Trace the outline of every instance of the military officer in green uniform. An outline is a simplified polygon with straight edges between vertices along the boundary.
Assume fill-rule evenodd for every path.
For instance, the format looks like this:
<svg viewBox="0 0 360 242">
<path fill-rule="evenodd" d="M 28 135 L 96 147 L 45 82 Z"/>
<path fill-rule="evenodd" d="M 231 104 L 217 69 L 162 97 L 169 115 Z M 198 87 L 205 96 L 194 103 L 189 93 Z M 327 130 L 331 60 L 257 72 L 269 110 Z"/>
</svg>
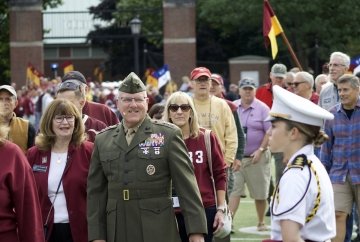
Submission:
<svg viewBox="0 0 360 242">
<path fill-rule="evenodd" d="M 89 241 L 105 242 L 179 242 L 180 238 L 177 230 L 171 195 L 172 182 L 176 189 L 181 209 L 184 216 L 190 242 L 204 242 L 203 234 L 207 233 L 206 219 L 192 165 L 180 131 L 176 126 L 162 121 L 151 120 L 147 114 L 148 106 L 148 100 L 145 86 L 136 74 L 131 73 L 120 83 L 117 106 L 123 117 L 122 122 L 103 131 L 96 136 L 94 148 L 88 178 L 88 221 Z"/>
</svg>

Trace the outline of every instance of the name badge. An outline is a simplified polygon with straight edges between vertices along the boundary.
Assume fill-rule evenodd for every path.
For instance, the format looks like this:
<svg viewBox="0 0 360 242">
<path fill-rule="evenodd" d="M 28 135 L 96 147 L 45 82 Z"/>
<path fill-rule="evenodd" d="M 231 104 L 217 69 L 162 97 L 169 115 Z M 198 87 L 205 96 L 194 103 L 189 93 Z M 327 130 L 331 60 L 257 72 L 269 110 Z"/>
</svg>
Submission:
<svg viewBox="0 0 360 242">
<path fill-rule="evenodd" d="M 179 208 L 180 206 L 179 202 L 179 198 L 177 197 L 172 197 L 172 202 L 173 208 Z"/>
<path fill-rule="evenodd" d="M 39 165 L 34 165 L 33 168 L 32 168 L 34 172 L 41 172 L 46 173 L 47 170 L 47 166 Z"/>
</svg>

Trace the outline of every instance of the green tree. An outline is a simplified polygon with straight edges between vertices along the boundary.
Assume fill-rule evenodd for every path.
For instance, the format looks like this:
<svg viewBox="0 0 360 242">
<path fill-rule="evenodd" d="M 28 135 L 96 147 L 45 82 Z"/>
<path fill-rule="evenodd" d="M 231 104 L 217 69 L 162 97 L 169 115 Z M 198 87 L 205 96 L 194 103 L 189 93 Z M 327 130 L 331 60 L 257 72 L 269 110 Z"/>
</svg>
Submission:
<svg viewBox="0 0 360 242">
<path fill-rule="evenodd" d="M 1 55 L 0 62 L 0 84 L 10 84 L 10 52 L 9 41 L 10 43 L 9 34 L 9 0 L 4 1 L 0 1 L 0 57 Z M 62 0 L 43 0 L 43 8 L 45 9 L 49 8 L 53 8 L 61 4 L 62 4 Z"/>
<path fill-rule="evenodd" d="M 327 61 L 331 52 L 336 51 L 342 51 L 350 55 L 354 55 L 360 53 L 360 47 L 358 38 L 356 37 L 359 33 L 357 12 L 358 14 L 360 6 L 355 0 L 345 0 L 340 2 L 323 0 L 296 0 L 292 1 L 280 0 L 272 0 L 270 2 L 286 34 L 304 69 L 312 68 L 316 70 L 315 63 L 317 57 L 319 65 Z M 211 29 L 219 33 L 215 37 L 220 49 L 223 49 L 226 54 L 227 58 L 238 55 L 255 54 L 265 55 L 270 57 L 270 50 L 266 51 L 264 47 L 262 33 L 263 1 L 241 0 L 236 1 L 226 0 L 219 1 L 215 0 L 199 0 L 197 3 L 198 29 Z M 289 66 L 295 65 L 291 61 L 290 55 L 282 39 L 278 35 L 277 40 L 279 47 L 279 52 L 277 60 L 285 63 Z M 203 58 L 209 54 L 204 52 Z"/>
<path fill-rule="evenodd" d="M 140 49 L 147 48 L 147 57 L 155 53 L 162 53 L 161 45 L 162 41 L 162 0 L 148 0 L 150 1 L 134 0 L 129 1 L 125 0 L 118 1 L 116 0 L 103 0 L 99 5 L 90 8 L 90 12 L 93 13 L 95 18 L 108 22 L 107 27 L 96 27 L 95 30 L 89 33 L 88 38 L 93 45 L 101 47 L 110 55 L 105 64 L 105 73 L 112 79 L 121 79 L 125 76 L 133 69 L 134 57 L 133 52 L 134 44 L 129 23 L 136 15 L 142 20 L 141 35 L 139 41 Z M 151 60 L 158 59 L 151 64 L 157 66 L 163 63 L 163 59 L 161 54 L 160 58 L 156 55 Z M 146 67 L 144 62 L 145 58 L 144 53 L 140 51 L 140 67 Z M 142 73 L 145 70 L 140 68 Z"/>
<path fill-rule="evenodd" d="M 280 0 L 271 0 L 270 2 L 288 38 L 304 69 L 312 69 L 320 71 L 320 66 L 327 61 L 331 52 L 336 51 L 342 51 L 352 56 L 360 53 L 360 41 L 357 37 L 359 31 L 357 19 L 360 6 L 356 0 L 344 0 L 340 2 L 324 0 L 296 0 L 292 1 Z M 229 58 L 244 55 L 259 55 L 271 57 L 270 50 L 265 48 L 262 32 L 263 1 L 243 0 L 196 0 L 197 20 L 197 50 L 198 64 L 208 65 L 218 72 L 223 72 Z M 153 9 L 162 7 L 162 0 L 112 0 L 114 2 L 115 12 L 112 20 L 115 25 L 124 27 L 127 23 L 139 9 Z M 142 10 L 143 28 L 143 33 L 160 33 L 162 29 L 162 14 L 146 14 Z M 290 66 L 294 66 L 290 55 L 281 37 L 277 36 L 279 51 L 277 58 L 274 62 L 282 62 Z M 161 46 L 160 42 L 153 41 L 157 46 Z"/>
<path fill-rule="evenodd" d="M 0 1 L 0 30 L 1 28 L 0 35 L 0 57 L 1 55 L 0 62 L 0 84 L 8 84 L 10 79 L 10 63 L 9 42 L 9 33 L 8 22 L 7 7 L 7 3 L 3 1 Z"/>
</svg>

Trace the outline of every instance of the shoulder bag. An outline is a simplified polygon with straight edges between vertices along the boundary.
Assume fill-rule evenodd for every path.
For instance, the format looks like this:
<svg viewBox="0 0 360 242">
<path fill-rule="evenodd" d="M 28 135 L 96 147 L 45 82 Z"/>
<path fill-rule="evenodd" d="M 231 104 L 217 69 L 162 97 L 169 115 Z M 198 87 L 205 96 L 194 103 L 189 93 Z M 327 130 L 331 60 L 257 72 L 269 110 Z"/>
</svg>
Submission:
<svg viewBox="0 0 360 242">
<path fill-rule="evenodd" d="M 216 207 L 217 205 L 217 196 L 214 178 L 213 176 L 212 161 L 211 143 L 210 136 L 211 130 L 206 129 L 204 135 L 206 148 L 208 161 L 209 170 L 210 170 L 211 179 L 215 197 Z M 227 206 L 226 199 L 225 202 L 224 224 L 225 225 L 216 233 L 214 233 L 214 237 L 221 238 L 221 239 L 226 237 L 227 236 L 231 233 L 232 219 L 231 213 Z"/>
</svg>

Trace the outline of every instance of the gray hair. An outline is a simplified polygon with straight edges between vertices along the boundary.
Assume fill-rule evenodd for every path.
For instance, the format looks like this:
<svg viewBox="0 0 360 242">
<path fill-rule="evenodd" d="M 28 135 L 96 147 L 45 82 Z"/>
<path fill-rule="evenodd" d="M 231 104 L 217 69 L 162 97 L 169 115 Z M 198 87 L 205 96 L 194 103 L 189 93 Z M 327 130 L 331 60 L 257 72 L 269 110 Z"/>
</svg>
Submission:
<svg viewBox="0 0 360 242">
<path fill-rule="evenodd" d="M 350 83 L 351 87 L 355 89 L 358 89 L 360 86 L 360 82 L 358 77 L 354 75 L 350 74 L 345 74 L 341 76 L 338 80 L 337 84 Z"/>
<path fill-rule="evenodd" d="M 75 95 L 78 100 L 81 99 L 86 99 L 86 84 L 82 83 L 78 81 L 74 80 L 73 82 L 77 82 L 75 83 L 79 84 L 79 88 L 78 88 L 75 90 L 70 89 L 66 88 L 58 90 L 57 89 L 57 94 L 60 93 L 67 91 L 71 91 L 74 92 Z"/>
<path fill-rule="evenodd" d="M 286 81 L 291 80 L 289 81 L 293 81 L 295 77 L 296 73 L 292 72 L 291 73 L 290 71 L 286 73 L 286 78 L 285 76 Z"/>
<path fill-rule="evenodd" d="M 337 57 L 341 58 L 344 65 L 345 65 L 348 69 L 350 65 L 350 57 L 346 54 L 342 52 L 333 52 L 330 56 L 330 60 L 335 57 Z"/>
<path fill-rule="evenodd" d="M 315 85 L 318 85 L 321 79 L 325 78 L 328 82 L 329 81 L 328 76 L 329 75 L 323 74 L 319 74 L 315 79 Z"/>
<path fill-rule="evenodd" d="M 314 85 L 314 79 L 313 75 L 309 73 L 304 71 L 299 71 L 301 72 L 297 72 L 295 75 L 295 79 L 296 77 L 300 77 L 303 80 L 309 83 L 311 87 L 311 89 Z"/>
</svg>

